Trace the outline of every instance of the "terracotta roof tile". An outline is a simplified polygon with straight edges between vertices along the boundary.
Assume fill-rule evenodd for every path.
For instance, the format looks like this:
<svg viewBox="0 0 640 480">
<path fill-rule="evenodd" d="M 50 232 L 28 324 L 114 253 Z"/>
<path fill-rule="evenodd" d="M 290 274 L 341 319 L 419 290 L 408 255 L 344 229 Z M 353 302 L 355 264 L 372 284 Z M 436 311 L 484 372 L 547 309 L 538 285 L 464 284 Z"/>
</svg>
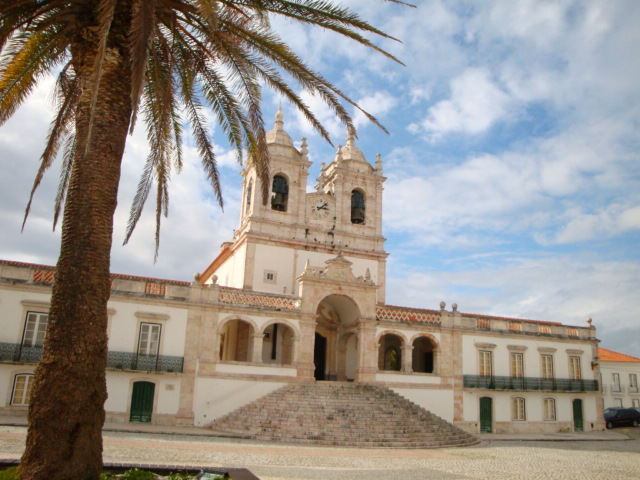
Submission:
<svg viewBox="0 0 640 480">
<path fill-rule="evenodd" d="M 169 284 L 185 286 L 189 286 L 190 282 L 156 278 L 152 277 L 146 277 L 131 275 L 112 273 L 110 277 L 130 280 L 154 282 L 159 282 Z M 0 259 L 0 264 L 22 267 L 42 269 L 47 270 L 55 270 L 56 266 L 38 264 L 3 260 Z"/>
<path fill-rule="evenodd" d="M 600 361 L 617 362 L 633 362 L 640 363 L 640 358 L 633 357 L 628 355 L 613 351 L 602 348 L 599 348 L 599 353 Z"/>
</svg>

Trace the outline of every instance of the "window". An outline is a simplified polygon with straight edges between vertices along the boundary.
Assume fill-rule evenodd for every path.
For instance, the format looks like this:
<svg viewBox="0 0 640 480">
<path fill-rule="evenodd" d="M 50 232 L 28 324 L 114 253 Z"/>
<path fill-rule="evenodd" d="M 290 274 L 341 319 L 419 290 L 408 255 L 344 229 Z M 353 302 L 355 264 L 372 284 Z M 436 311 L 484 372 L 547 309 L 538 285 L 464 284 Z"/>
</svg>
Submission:
<svg viewBox="0 0 640 480">
<path fill-rule="evenodd" d="M 512 399 L 512 419 L 515 421 L 522 421 L 526 420 L 525 407 L 525 399 L 523 398 L 517 397 Z"/>
<path fill-rule="evenodd" d="M 620 375 L 617 373 L 613 373 L 612 376 L 613 383 L 612 387 L 612 391 L 615 392 L 621 392 Z"/>
<path fill-rule="evenodd" d="M 287 211 L 288 192 L 288 185 L 287 181 L 285 177 L 281 175 L 277 175 L 273 177 L 272 191 L 271 204 L 271 208 L 274 210 L 285 212 Z"/>
<path fill-rule="evenodd" d="M 556 414 L 555 399 L 551 398 L 543 398 L 543 415 L 545 421 L 556 421 Z"/>
<path fill-rule="evenodd" d="M 632 399 L 632 407 L 636 408 L 640 408 L 640 399 Z"/>
<path fill-rule="evenodd" d="M 613 398 L 615 407 L 623 408 L 623 403 L 621 398 Z"/>
<path fill-rule="evenodd" d="M 12 405 L 25 406 L 29 404 L 30 395 L 34 376 L 31 374 L 20 374 L 15 376 L 13 392 L 11 402 Z"/>
<path fill-rule="evenodd" d="M 28 312 L 23 337 L 23 346 L 30 347 L 36 346 L 37 347 L 42 347 L 46 333 L 48 318 L 48 314 L 46 313 Z"/>
<path fill-rule="evenodd" d="M 541 374 L 542 378 L 547 379 L 554 379 L 553 359 L 553 355 L 547 355 L 543 354 L 541 357 Z"/>
<path fill-rule="evenodd" d="M 275 284 L 277 279 L 277 273 L 273 271 L 268 270 L 264 270 L 264 282 L 266 283 Z"/>
<path fill-rule="evenodd" d="M 364 194 L 359 190 L 353 190 L 351 197 L 351 223 L 358 224 L 364 223 L 365 219 L 365 203 Z"/>
<path fill-rule="evenodd" d="M 491 351 L 485 351 L 481 350 L 479 353 L 479 375 L 481 376 L 488 377 L 492 376 L 492 355 Z"/>
<path fill-rule="evenodd" d="M 161 324 L 144 323 L 140 323 L 140 331 L 138 349 L 138 355 L 153 356 L 158 356 L 159 344 L 161 329 Z"/>
<path fill-rule="evenodd" d="M 576 356 L 569 356 L 569 372 L 571 380 L 581 380 L 581 372 L 580 357 Z"/>
<path fill-rule="evenodd" d="M 633 373 L 634 374 L 629 374 L 630 388 L 630 392 L 635 393 L 639 392 L 638 391 L 637 374 Z"/>
<path fill-rule="evenodd" d="M 524 378 L 523 365 L 523 353 L 511 353 L 511 374 L 512 378 Z"/>
<path fill-rule="evenodd" d="M 246 200 L 245 213 L 249 213 L 251 206 L 252 191 L 253 185 L 253 180 L 251 179 L 248 186 L 246 196 Z"/>
</svg>

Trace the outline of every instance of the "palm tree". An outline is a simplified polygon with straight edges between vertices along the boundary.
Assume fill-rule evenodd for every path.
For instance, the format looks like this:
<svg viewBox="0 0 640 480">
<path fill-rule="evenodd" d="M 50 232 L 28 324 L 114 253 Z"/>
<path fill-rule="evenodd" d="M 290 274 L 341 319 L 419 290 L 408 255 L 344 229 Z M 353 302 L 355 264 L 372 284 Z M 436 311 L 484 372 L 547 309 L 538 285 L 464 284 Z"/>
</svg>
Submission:
<svg viewBox="0 0 640 480">
<path fill-rule="evenodd" d="M 27 444 L 20 466 L 23 479 L 97 479 L 102 467 L 102 430 L 106 397 L 107 303 L 110 293 L 110 255 L 114 214 L 126 135 L 133 130 L 138 114 L 143 117 L 151 149 L 132 208 L 127 237 L 132 233 L 154 180 L 157 186 L 156 211 L 156 253 L 161 214 L 167 212 L 170 171 L 181 167 L 182 112 L 192 127 L 203 165 L 220 205 L 222 200 L 215 156 L 204 118 L 205 105 L 211 108 L 229 141 L 242 160 L 243 150 L 261 174 L 265 202 L 268 194 L 268 162 L 260 101 L 262 88 L 265 84 L 295 105 L 326 140 L 329 134 L 281 75 L 286 73 L 304 88 L 319 96 L 349 128 L 353 123 L 342 102 L 358 106 L 318 73 L 313 71 L 272 31 L 268 20 L 274 15 L 330 30 L 395 59 L 361 35 L 368 33 L 391 38 L 347 9 L 324 0 L 5 0 L 0 3 L 0 125 L 9 118 L 46 73 L 58 75 L 55 91 L 57 107 L 25 214 L 26 219 L 34 192 L 47 168 L 60 152 L 63 157 L 61 179 L 54 209 L 54 227 L 64 206 L 61 249 L 51 303 L 47 335 L 30 402 Z"/>
</svg>

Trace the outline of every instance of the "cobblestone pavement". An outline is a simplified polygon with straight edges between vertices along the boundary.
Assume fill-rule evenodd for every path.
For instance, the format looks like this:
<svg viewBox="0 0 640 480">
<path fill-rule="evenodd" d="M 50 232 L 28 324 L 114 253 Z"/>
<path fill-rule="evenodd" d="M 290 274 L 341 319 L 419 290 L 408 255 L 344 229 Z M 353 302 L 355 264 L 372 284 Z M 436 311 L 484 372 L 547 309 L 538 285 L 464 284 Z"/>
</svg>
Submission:
<svg viewBox="0 0 640 480">
<path fill-rule="evenodd" d="M 328 479 L 377 480 L 400 479 L 404 480 L 441 479 L 549 479 L 567 480 L 636 479 L 640 478 L 640 427 L 636 429 L 618 429 L 632 440 L 596 441 L 508 441 L 496 440 L 484 441 L 480 446 L 431 450 L 398 450 L 331 448 L 289 446 L 197 436 L 117 432 L 104 432 L 104 461 L 134 461 L 164 464 L 189 464 L 200 466 L 247 468 L 262 480 L 324 480 Z M 18 458 L 23 450 L 26 428 L 0 425 L 0 458 Z"/>
</svg>

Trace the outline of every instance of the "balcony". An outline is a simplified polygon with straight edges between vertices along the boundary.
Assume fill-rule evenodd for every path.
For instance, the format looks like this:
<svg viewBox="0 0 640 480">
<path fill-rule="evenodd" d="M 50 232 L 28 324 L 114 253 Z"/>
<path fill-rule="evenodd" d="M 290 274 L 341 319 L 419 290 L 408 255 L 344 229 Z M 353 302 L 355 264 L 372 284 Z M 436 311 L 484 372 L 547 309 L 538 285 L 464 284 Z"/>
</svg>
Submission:
<svg viewBox="0 0 640 480">
<path fill-rule="evenodd" d="M 183 357 L 163 355 L 150 356 L 127 352 L 119 352 L 109 351 L 107 355 L 107 368 L 109 369 L 181 373 L 183 370 Z M 42 347 L 27 347 L 20 344 L 0 343 L 0 362 L 11 363 L 38 363 L 42 354 Z"/>
<path fill-rule="evenodd" d="M 160 372 L 169 372 L 182 373 L 183 369 L 183 357 L 162 355 L 157 355 L 153 356 L 147 355 L 139 355 L 135 353 L 127 352 L 119 352 L 109 351 L 107 355 L 107 368 L 125 370 L 151 371 Z"/>
<path fill-rule="evenodd" d="M 515 378 L 507 376 L 494 376 L 464 375 L 464 388 L 473 388 L 503 390 L 511 390 L 524 391 L 528 390 L 578 392 L 595 391 L 599 391 L 598 380 L 549 379 L 534 377 Z"/>
</svg>

